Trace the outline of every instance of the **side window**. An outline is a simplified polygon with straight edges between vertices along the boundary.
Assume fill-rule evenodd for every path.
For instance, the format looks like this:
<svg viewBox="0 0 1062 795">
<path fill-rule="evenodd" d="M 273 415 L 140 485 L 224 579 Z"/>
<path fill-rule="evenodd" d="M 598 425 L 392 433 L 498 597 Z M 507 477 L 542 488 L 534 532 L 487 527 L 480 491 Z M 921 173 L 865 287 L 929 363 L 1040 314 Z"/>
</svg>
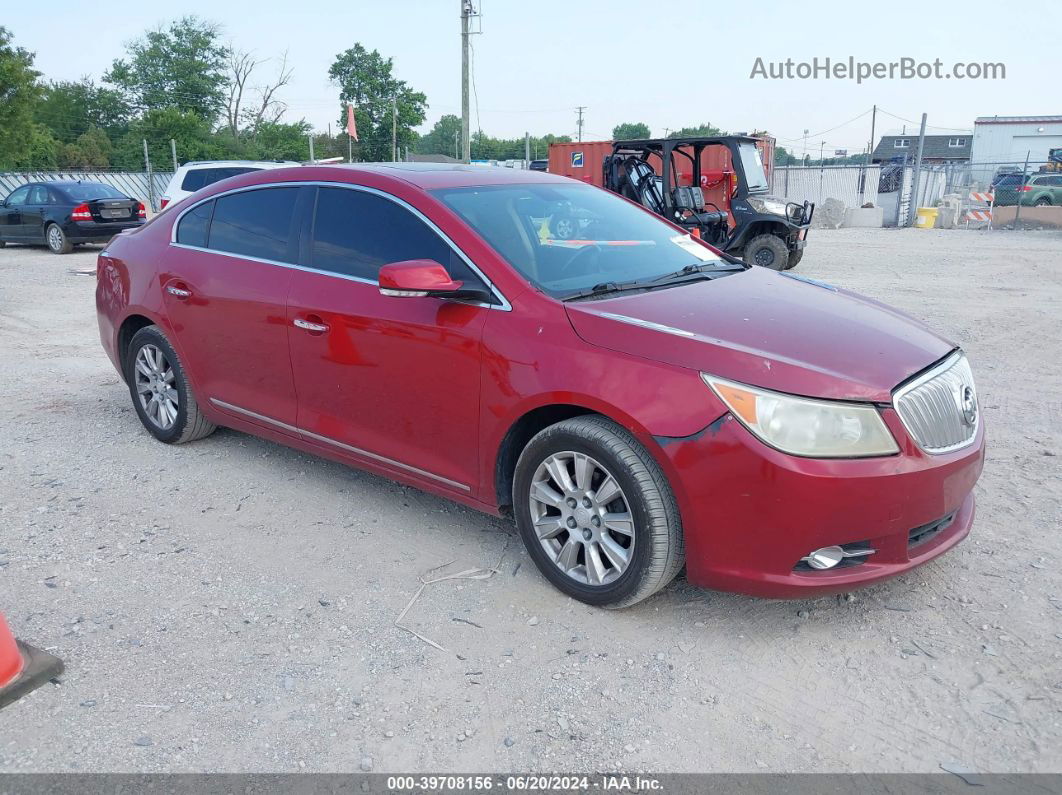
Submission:
<svg viewBox="0 0 1062 795">
<path fill-rule="evenodd" d="M 219 181 L 234 176 L 258 170 L 254 168 L 244 167 L 221 167 L 217 168 L 204 168 L 189 170 L 182 181 L 181 189 L 186 191 L 193 192 Z"/>
<path fill-rule="evenodd" d="M 176 243 L 199 247 L 206 247 L 210 222 L 214 205 L 214 201 L 208 201 L 194 208 L 185 214 L 179 222 L 176 239 Z"/>
<path fill-rule="evenodd" d="M 298 187 L 249 190 L 217 198 L 210 227 L 207 247 L 244 256 L 287 262 L 295 262 L 291 232 Z"/>
<path fill-rule="evenodd" d="M 434 230 L 408 210 L 391 200 L 360 190 L 323 187 L 318 192 L 310 266 L 316 269 L 375 281 L 382 264 L 415 259 L 430 259 L 444 264 L 452 278 L 469 283 L 481 283 L 467 265 Z"/>
<path fill-rule="evenodd" d="M 44 205 L 48 204 L 48 190 L 45 186 L 33 186 L 30 192 L 27 200 L 27 204 L 32 205 Z"/>
<path fill-rule="evenodd" d="M 8 206 L 24 205 L 30 190 L 30 186 L 21 186 L 10 194 L 7 200 Z"/>
</svg>

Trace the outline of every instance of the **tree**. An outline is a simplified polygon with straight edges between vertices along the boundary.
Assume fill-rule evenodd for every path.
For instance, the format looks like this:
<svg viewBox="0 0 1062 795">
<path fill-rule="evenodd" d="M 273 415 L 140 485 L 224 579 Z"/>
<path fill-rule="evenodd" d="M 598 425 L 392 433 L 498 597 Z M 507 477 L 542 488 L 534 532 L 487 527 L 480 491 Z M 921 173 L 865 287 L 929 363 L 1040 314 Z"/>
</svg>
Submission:
<svg viewBox="0 0 1062 795">
<path fill-rule="evenodd" d="M 222 159 L 232 155 L 231 139 L 226 136 L 214 136 L 210 123 L 194 112 L 171 107 L 147 110 L 142 116 L 131 123 L 128 131 L 115 146 L 112 165 L 125 170 L 140 170 L 144 169 L 143 140 L 147 140 L 151 159 L 155 170 L 169 169 L 171 162 L 170 140 L 174 139 L 180 161 Z"/>
<path fill-rule="evenodd" d="M 63 81 L 49 83 L 43 90 L 43 97 L 35 113 L 36 119 L 50 129 L 57 139 L 64 142 L 72 142 L 91 128 L 99 128 L 108 136 L 118 137 L 124 132 L 131 113 L 129 105 L 119 91 L 96 85 L 89 77 L 78 81 Z"/>
<path fill-rule="evenodd" d="M 117 59 L 104 77 L 104 81 L 115 86 L 125 94 L 129 103 L 140 110 L 173 108 L 183 112 L 191 112 L 210 123 L 214 122 L 224 107 L 229 77 L 226 70 L 229 50 L 218 42 L 219 28 L 194 16 L 187 16 L 171 23 L 169 29 L 157 28 L 127 45 L 127 59 Z"/>
<path fill-rule="evenodd" d="M 669 138 L 699 137 L 716 136 L 725 135 L 725 132 L 719 128 L 709 123 L 689 127 L 685 127 L 670 133 Z"/>
<path fill-rule="evenodd" d="M 38 82 L 39 74 L 33 67 L 34 55 L 22 48 L 11 46 L 12 36 L 6 28 L 0 26 L 0 168 L 11 167 L 29 158 L 33 149 L 33 137 L 40 134 L 35 125 L 33 114 L 40 97 L 41 88 Z"/>
<path fill-rule="evenodd" d="M 273 159 L 302 161 L 308 159 L 308 144 L 307 137 L 312 131 L 311 125 L 303 119 L 296 123 L 262 122 L 256 129 L 253 141 L 253 150 L 257 159 Z"/>
<path fill-rule="evenodd" d="M 340 87 L 340 107 L 339 124 L 341 128 L 346 126 L 347 105 L 352 102 L 355 106 L 355 117 L 360 140 L 355 146 L 356 157 L 361 160 L 391 160 L 392 114 L 396 113 L 397 142 L 401 146 L 412 146 L 418 138 L 414 128 L 425 120 L 426 97 L 423 93 L 414 91 L 407 83 L 393 76 L 393 59 L 384 57 L 376 50 L 368 51 L 359 43 L 337 56 L 329 71 L 330 79 Z"/>
<path fill-rule="evenodd" d="M 428 133 L 419 137 L 414 147 L 415 152 L 426 154 L 444 154 L 456 158 L 460 157 L 458 146 L 461 128 L 461 119 L 457 116 L 450 113 L 441 117 Z"/>
<path fill-rule="evenodd" d="M 59 156 L 59 165 L 64 168 L 89 169 L 105 169 L 110 166 L 111 142 L 105 132 L 97 127 L 93 126 L 77 138 L 75 142 L 62 145 Z"/>
<path fill-rule="evenodd" d="M 614 127 L 612 133 L 613 140 L 636 140 L 647 139 L 651 137 L 651 133 L 650 128 L 646 124 L 639 122 L 620 123 Z"/>
<path fill-rule="evenodd" d="M 229 132 L 234 140 L 239 140 L 242 125 L 247 125 L 253 136 L 259 126 L 265 122 L 278 123 L 288 106 L 276 98 L 277 91 L 290 82 L 293 72 L 287 65 L 287 52 L 283 55 L 279 68 L 274 78 L 266 84 L 252 86 L 251 81 L 254 73 L 265 61 L 255 59 L 251 53 L 229 49 L 229 81 L 226 100 L 226 119 Z M 249 95 L 252 90 L 258 95 L 252 103 Z"/>
</svg>

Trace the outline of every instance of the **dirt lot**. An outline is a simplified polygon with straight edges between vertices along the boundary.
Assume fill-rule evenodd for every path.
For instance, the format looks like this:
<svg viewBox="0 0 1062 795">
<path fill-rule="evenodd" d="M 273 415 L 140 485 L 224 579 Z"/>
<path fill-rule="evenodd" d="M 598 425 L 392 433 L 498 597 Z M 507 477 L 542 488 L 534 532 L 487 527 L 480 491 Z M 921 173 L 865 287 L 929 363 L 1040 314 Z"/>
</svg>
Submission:
<svg viewBox="0 0 1062 795">
<path fill-rule="evenodd" d="M 509 525 L 384 480 L 228 430 L 180 449 L 160 445 L 143 431 L 97 339 L 92 277 L 71 272 L 94 265 L 94 250 L 58 258 L 42 250 L 9 247 L 0 253 L 0 601 L 19 637 L 60 654 L 68 668 L 59 685 L 47 685 L 0 715 L 0 771 L 330 771 L 373 770 L 932 771 L 955 764 L 981 771 L 1062 771 L 1062 374 L 1062 238 L 1061 234 L 846 230 L 817 233 L 798 272 L 862 291 L 922 318 L 967 348 L 975 370 L 990 439 L 974 533 L 958 550 L 901 579 L 845 597 L 803 602 L 771 602 L 698 590 L 680 581 L 643 605 L 617 613 L 593 609 L 563 597 L 538 575 Z M 449 572 L 498 566 L 490 579 L 442 582 L 427 588 L 408 615 L 409 626 L 448 649 L 442 652 L 393 625 L 427 571 L 445 563 Z"/>
</svg>

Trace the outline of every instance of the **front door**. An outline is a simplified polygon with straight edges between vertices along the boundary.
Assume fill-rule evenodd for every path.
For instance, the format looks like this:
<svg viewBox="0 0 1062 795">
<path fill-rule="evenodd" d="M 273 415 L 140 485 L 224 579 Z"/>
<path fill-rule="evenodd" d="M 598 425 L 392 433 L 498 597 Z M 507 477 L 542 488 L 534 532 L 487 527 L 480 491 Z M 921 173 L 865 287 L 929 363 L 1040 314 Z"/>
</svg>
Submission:
<svg viewBox="0 0 1062 795">
<path fill-rule="evenodd" d="M 488 306 L 426 297 L 385 297 L 378 292 L 377 275 L 382 264 L 413 259 L 432 259 L 446 265 L 452 277 L 473 284 L 479 278 L 427 222 L 404 205 L 377 193 L 342 187 L 319 188 L 306 264 L 314 270 L 297 272 L 289 294 L 288 311 L 291 339 L 291 362 L 298 399 L 298 427 L 309 439 L 345 451 L 355 460 L 366 459 L 450 490 L 468 494 L 477 478 L 481 337 Z"/>
<path fill-rule="evenodd" d="M 298 248 L 296 229 L 313 193 L 313 188 L 283 187 L 252 189 L 225 195 L 194 207 L 179 220 L 175 244 L 171 245 L 159 270 L 167 316 L 173 328 L 179 350 L 201 395 L 200 402 L 211 401 L 215 407 L 266 427 L 295 434 L 296 402 L 289 357 L 286 300 Z"/>
<path fill-rule="evenodd" d="M 24 185 L 16 189 L 8 196 L 0 210 L 0 238 L 7 240 L 23 240 L 22 225 L 22 217 L 24 208 L 32 186 Z"/>
<path fill-rule="evenodd" d="M 22 211 L 22 236 L 29 241 L 38 242 L 45 242 L 44 227 L 44 213 L 50 202 L 48 188 L 42 185 L 37 185 L 32 187 Z"/>
</svg>

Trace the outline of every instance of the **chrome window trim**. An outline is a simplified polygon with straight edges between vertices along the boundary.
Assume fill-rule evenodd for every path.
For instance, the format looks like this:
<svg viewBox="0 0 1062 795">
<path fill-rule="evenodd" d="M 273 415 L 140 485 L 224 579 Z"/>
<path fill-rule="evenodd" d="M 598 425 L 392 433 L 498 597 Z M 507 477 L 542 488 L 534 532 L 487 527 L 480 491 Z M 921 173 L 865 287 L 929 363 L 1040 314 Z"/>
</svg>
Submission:
<svg viewBox="0 0 1062 795">
<path fill-rule="evenodd" d="M 977 404 L 977 411 L 973 431 L 968 439 L 956 444 L 941 448 L 927 449 L 922 445 L 898 408 L 899 401 L 910 392 L 914 390 L 954 367 L 965 355 L 961 348 L 957 348 L 939 363 L 898 386 L 892 393 L 892 407 L 911 439 L 919 449 L 928 455 L 939 455 L 957 451 L 971 445 L 975 442 L 980 428 L 982 413 L 979 398 Z"/>
<path fill-rule="evenodd" d="M 210 401 L 216 406 L 234 413 L 246 416 L 298 435 L 329 444 L 369 459 L 433 480 L 437 481 L 466 492 L 472 492 L 469 486 L 453 480 L 401 462 L 297 427 L 221 400 L 212 397 Z"/>
<path fill-rule="evenodd" d="M 446 243 L 484 283 L 501 304 L 488 304 L 480 302 L 463 302 L 473 305 L 501 311 L 512 311 L 512 306 L 501 291 L 456 243 L 422 212 L 397 196 L 375 188 L 350 183 L 315 180 L 262 183 L 228 190 L 203 198 L 183 209 L 172 223 L 170 245 L 178 247 L 310 272 L 361 283 L 378 285 L 378 281 L 313 268 L 295 263 L 287 263 L 268 259 L 245 256 L 235 253 L 178 243 L 176 238 L 179 226 L 185 214 L 202 204 L 233 194 L 268 188 L 299 187 L 307 186 L 341 188 L 369 193 L 394 202 L 408 211 L 424 223 Z"/>
</svg>

